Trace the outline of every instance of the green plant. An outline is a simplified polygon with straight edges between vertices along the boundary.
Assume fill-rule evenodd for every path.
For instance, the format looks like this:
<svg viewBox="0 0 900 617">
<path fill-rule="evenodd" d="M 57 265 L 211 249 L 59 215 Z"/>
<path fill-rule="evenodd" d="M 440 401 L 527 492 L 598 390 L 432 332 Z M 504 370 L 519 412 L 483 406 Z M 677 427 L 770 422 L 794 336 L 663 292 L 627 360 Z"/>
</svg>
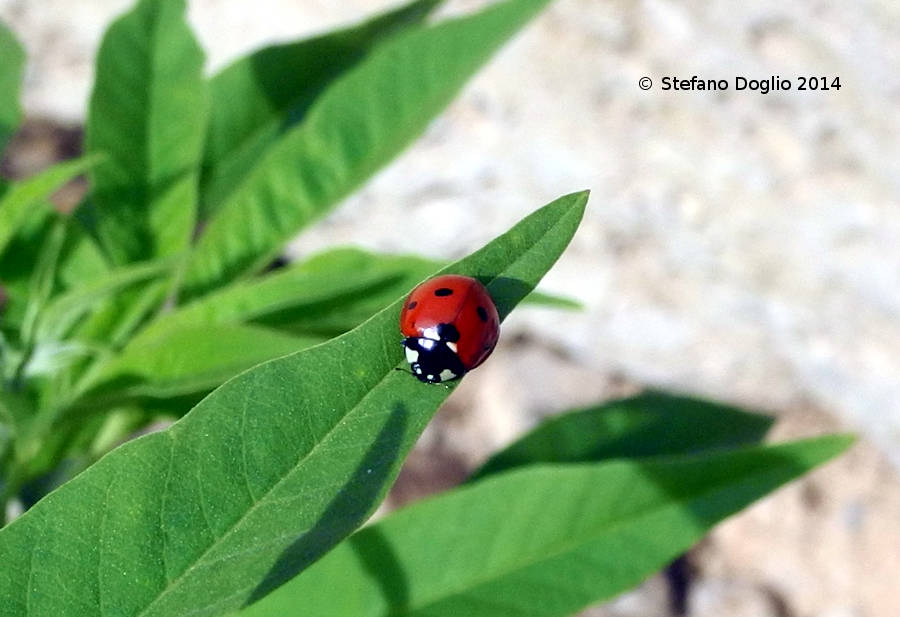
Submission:
<svg viewBox="0 0 900 617">
<path fill-rule="evenodd" d="M 468 485 L 407 509 L 355 534 L 380 502 L 417 437 L 452 388 L 427 386 L 393 369 L 403 361 L 397 326 L 400 301 L 416 282 L 441 270 L 475 276 L 487 285 L 503 318 L 523 299 L 559 306 L 567 301 L 531 293 L 576 232 L 588 194 L 569 194 L 538 210 L 472 255 L 448 265 L 413 256 L 380 255 L 342 247 L 271 272 L 266 269 L 292 235 L 324 213 L 413 140 L 496 48 L 546 4 L 546 0 L 516 0 L 431 26 L 423 22 L 438 0 L 419 0 L 353 28 L 256 52 L 205 80 L 202 54 L 184 20 L 184 0 L 144 0 L 110 27 L 101 46 L 86 132 L 86 155 L 22 181 L 0 183 L 0 275 L 4 298 L 0 338 L 0 507 L 28 509 L 0 531 L 0 615 L 397 615 L 566 615 L 627 588 L 687 548 L 715 522 L 841 451 L 850 440 L 833 436 L 772 447 L 758 445 L 768 419 L 707 403 L 655 393 L 561 416 L 492 459 Z M 21 120 L 17 99 L 24 56 L 10 33 L 0 26 L 0 147 Z M 71 215 L 53 210 L 48 195 L 87 170 L 90 192 Z M 158 420 L 179 419 L 165 429 L 115 446 Z"/>
</svg>

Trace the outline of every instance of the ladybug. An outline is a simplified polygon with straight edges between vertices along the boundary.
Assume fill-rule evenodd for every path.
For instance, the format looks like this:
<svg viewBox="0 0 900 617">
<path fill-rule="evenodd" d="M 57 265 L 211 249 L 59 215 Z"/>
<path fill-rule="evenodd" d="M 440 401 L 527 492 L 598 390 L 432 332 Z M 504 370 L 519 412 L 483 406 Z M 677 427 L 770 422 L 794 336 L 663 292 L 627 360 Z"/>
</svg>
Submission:
<svg viewBox="0 0 900 617">
<path fill-rule="evenodd" d="M 456 379 L 478 366 L 491 354 L 498 340 L 500 319 L 495 305 L 487 289 L 476 279 L 459 275 L 441 275 L 428 280 L 415 287 L 405 302 L 400 317 L 400 329 L 405 338 L 402 343 L 413 374 L 422 382 L 439 383 Z"/>
</svg>

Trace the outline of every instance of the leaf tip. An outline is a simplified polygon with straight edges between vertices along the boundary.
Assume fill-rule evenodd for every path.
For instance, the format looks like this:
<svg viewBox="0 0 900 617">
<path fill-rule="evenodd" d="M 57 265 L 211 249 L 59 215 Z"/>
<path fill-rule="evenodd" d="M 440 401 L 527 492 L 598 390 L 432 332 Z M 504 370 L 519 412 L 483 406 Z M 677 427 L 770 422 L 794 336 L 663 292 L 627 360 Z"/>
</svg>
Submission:
<svg viewBox="0 0 900 617">
<path fill-rule="evenodd" d="M 842 453 L 855 444 L 858 438 L 857 434 L 851 433 L 839 433 L 830 436 L 835 455 Z"/>
<path fill-rule="evenodd" d="M 584 190 L 573 192 L 569 196 L 572 200 L 573 208 L 578 211 L 580 218 L 584 214 L 590 195 L 590 189 L 584 189 Z"/>
<path fill-rule="evenodd" d="M 574 198 L 576 202 L 582 205 L 586 205 L 590 195 L 592 189 L 584 189 L 579 191 L 576 191 L 571 194 Z"/>
<path fill-rule="evenodd" d="M 823 435 L 799 440 L 792 443 L 801 444 L 806 448 L 806 462 L 810 468 L 821 465 L 833 459 L 846 451 L 856 442 L 857 438 L 856 434 L 846 433 L 836 433 Z"/>
</svg>

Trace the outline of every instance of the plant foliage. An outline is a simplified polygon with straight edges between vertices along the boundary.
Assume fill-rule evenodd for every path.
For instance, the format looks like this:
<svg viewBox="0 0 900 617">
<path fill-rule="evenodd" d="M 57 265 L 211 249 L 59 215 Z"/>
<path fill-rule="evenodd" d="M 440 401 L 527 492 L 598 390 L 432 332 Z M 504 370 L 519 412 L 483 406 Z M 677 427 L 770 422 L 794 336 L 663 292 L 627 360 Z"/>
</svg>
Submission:
<svg viewBox="0 0 900 617">
<path fill-rule="evenodd" d="M 567 194 L 536 211 L 476 252 L 454 263 L 339 247 L 286 266 L 272 263 L 292 236 L 332 209 L 417 137 L 488 58 L 547 4 L 547 0 L 508 0 L 460 18 L 428 21 L 439 0 L 418 0 L 348 28 L 255 51 L 208 78 L 203 71 L 204 54 L 185 19 L 185 0 L 142 0 L 110 26 L 102 40 L 87 118 L 85 157 L 59 163 L 30 178 L 0 181 L 0 615 L 120 617 L 245 615 L 566 615 L 633 585 L 695 542 L 711 525 L 843 450 L 849 440 L 835 436 L 768 447 L 758 445 L 770 419 L 711 403 L 655 393 L 562 414 L 491 458 L 464 487 L 403 510 L 356 533 L 383 499 L 416 439 L 456 385 L 431 386 L 405 375 L 397 322 L 402 300 L 416 283 L 440 271 L 474 276 L 486 285 L 504 318 L 522 301 L 571 310 L 577 302 L 532 291 L 567 246 L 582 219 L 588 192 Z M 24 55 L 12 32 L 0 25 L 0 150 L 19 126 Z M 62 213 L 52 203 L 53 192 L 80 174 L 88 176 L 88 191 L 74 212 Z"/>
</svg>

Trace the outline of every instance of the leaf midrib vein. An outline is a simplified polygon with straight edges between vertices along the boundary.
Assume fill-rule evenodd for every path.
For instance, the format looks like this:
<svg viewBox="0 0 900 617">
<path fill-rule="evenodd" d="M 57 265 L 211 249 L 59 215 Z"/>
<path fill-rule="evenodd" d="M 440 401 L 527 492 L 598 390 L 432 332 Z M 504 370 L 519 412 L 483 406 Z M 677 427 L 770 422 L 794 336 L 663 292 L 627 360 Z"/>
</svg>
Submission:
<svg viewBox="0 0 900 617">
<path fill-rule="evenodd" d="M 165 597 L 193 572 L 201 566 L 208 555 L 223 543 L 229 535 L 251 518 L 252 514 L 266 502 L 269 495 L 285 482 L 297 468 L 304 464 L 355 409 L 356 409 L 393 374 L 393 370 L 388 370 L 358 401 L 336 420 L 311 449 L 306 453 L 284 474 L 241 516 L 233 523 L 180 575 L 169 583 L 136 617 L 144 617 L 158 603 Z M 492 278 L 490 282 L 496 280 L 538 246 L 543 238 L 550 234 L 569 216 L 580 209 L 573 206 L 561 213 L 554 223 L 545 228 L 536 239 L 523 249 L 518 257 L 506 265 L 502 271 Z M 381 311 L 389 311 L 394 309 L 395 302 Z M 375 318 L 379 313 L 368 321 Z"/>
<path fill-rule="evenodd" d="M 207 556 L 225 541 L 231 534 L 248 520 L 256 510 L 263 506 L 268 497 L 302 465 L 306 462 L 354 410 L 375 390 L 380 387 L 387 378 L 393 374 L 389 371 L 367 392 L 359 400 L 355 405 L 351 407 L 328 429 L 311 449 L 306 453 L 292 466 L 254 503 L 233 523 L 180 575 L 169 583 L 136 617 L 143 617 L 156 604 L 176 587 L 192 572 L 202 566 Z"/>
<path fill-rule="evenodd" d="M 378 617 L 414 617 L 418 612 L 457 596 L 464 596 L 482 586 L 490 584 L 543 562 L 549 561 L 574 551 L 583 546 L 632 523 L 636 519 L 655 512 L 670 506 L 680 506 L 726 488 L 735 483 L 733 478 L 727 478 L 723 481 L 689 496 L 666 502 L 659 502 L 631 512 L 620 515 L 600 531 L 584 535 L 581 541 L 560 542 L 554 550 L 519 561 L 507 567 L 493 571 L 490 575 L 474 579 L 465 585 L 450 590 L 417 606 L 409 606 L 384 613 Z M 758 476 L 773 472 L 772 468 L 763 468 L 741 477 L 742 483 Z"/>
</svg>

